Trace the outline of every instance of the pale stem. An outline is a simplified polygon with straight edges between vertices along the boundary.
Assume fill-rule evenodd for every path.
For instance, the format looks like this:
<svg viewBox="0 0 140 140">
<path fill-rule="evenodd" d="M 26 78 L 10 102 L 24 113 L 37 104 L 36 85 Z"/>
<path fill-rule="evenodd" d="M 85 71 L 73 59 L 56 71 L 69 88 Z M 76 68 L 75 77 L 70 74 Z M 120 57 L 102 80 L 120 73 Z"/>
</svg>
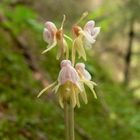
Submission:
<svg viewBox="0 0 140 140">
<path fill-rule="evenodd" d="M 69 106 L 66 100 L 64 103 L 64 114 L 65 128 L 65 140 L 70 140 L 69 137 L 70 139 L 69 134 Z"/>
<path fill-rule="evenodd" d="M 70 135 L 70 140 L 75 140 L 74 127 L 74 109 L 72 103 L 72 101 L 70 101 L 69 110 L 69 121 Z"/>
</svg>

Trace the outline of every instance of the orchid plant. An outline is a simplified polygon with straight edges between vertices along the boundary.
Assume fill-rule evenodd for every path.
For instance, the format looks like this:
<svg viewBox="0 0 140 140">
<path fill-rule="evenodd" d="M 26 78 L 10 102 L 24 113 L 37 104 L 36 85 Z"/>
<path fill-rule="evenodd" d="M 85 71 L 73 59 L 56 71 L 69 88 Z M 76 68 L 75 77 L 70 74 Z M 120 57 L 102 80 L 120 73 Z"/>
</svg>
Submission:
<svg viewBox="0 0 140 140">
<path fill-rule="evenodd" d="M 95 27 L 95 21 L 91 20 L 87 22 L 83 28 L 82 29 L 79 25 L 80 21 L 86 16 L 87 16 L 87 13 L 84 13 L 81 17 L 79 21 L 75 24 L 72 27 L 73 38 L 70 37 L 65 34 L 63 28 L 65 20 L 65 14 L 60 28 L 58 30 L 55 24 L 53 22 L 47 21 L 44 28 L 43 35 L 44 40 L 48 45 L 46 49 L 41 53 L 46 53 L 55 47 L 59 48 L 58 49 L 58 52 L 56 56 L 56 59 L 60 59 L 61 61 L 60 67 L 61 67 L 60 71 L 58 75 L 58 79 L 54 82 L 42 90 L 38 95 L 39 98 L 44 92 L 45 92 L 52 87 L 52 91 L 58 95 L 58 98 L 60 106 L 64 109 L 66 137 L 66 140 L 73 140 L 75 139 L 74 132 L 74 110 L 75 106 L 80 107 L 80 105 L 79 96 L 83 100 L 86 105 L 88 101 L 85 88 L 85 84 L 90 89 L 93 94 L 95 98 L 97 98 L 96 94 L 94 90 L 94 86 L 96 86 L 96 83 L 90 80 L 92 79 L 90 74 L 86 69 L 86 67 L 84 63 L 75 63 L 75 60 L 78 54 L 78 58 L 84 58 L 82 59 L 86 61 L 86 48 L 92 48 L 92 45 L 96 42 L 96 38 L 100 31 L 100 27 Z M 68 38 L 71 42 L 71 48 L 68 44 L 66 40 L 68 40 Z M 71 52 L 71 60 L 69 57 L 69 52 Z"/>
</svg>

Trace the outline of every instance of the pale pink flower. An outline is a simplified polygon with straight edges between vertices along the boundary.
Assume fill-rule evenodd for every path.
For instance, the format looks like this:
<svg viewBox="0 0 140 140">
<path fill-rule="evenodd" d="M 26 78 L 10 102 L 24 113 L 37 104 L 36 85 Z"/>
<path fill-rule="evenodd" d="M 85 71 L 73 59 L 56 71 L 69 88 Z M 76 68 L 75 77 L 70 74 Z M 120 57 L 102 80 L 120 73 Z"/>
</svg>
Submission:
<svg viewBox="0 0 140 140">
<path fill-rule="evenodd" d="M 91 48 L 93 44 L 94 43 L 95 43 L 97 35 L 98 35 L 100 31 L 100 27 L 95 27 L 95 23 L 92 19 L 91 21 L 88 21 L 85 25 L 83 29 L 79 26 L 78 25 L 74 25 L 72 29 L 73 29 L 73 33 L 74 37 L 75 38 L 73 42 L 72 53 L 72 59 L 73 63 L 75 60 L 75 56 L 77 52 L 78 54 L 80 59 L 81 56 L 85 61 L 86 59 L 85 47 L 86 48 Z"/>
<path fill-rule="evenodd" d="M 91 20 L 87 22 L 84 27 L 84 32 L 83 33 L 85 37 L 84 42 L 86 47 L 87 47 L 91 48 L 93 43 L 95 43 L 97 35 L 98 35 L 100 31 L 100 27 L 95 27 L 95 21 Z"/>
<path fill-rule="evenodd" d="M 59 29 L 57 29 L 54 23 L 49 21 L 48 20 L 45 24 L 43 35 L 44 41 L 48 43 L 48 44 L 47 48 L 41 53 L 45 53 L 49 51 L 57 45 L 58 49 L 56 58 L 59 59 L 65 56 L 63 55 L 66 54 L 66 58 L 68 59 L 69 55 L 68 45 L 64 37 L 68 37 L 62 32 L 64 32 L 63 29 L 63 25 L 65 20 L 65 16 L 64 15 L 63 20 L 61 26 Z"/>
<path fill-rule="evenodd" d="M 95 98 L 97 98 L 96 94 L 94 90 L 94 86 L 97 84 L 95 82 L 91 81 L 91 76 L 89 72 L 85 69 L 85 64 L 83 63 L 77 63 L 75 67 L 77 72 L 78 72 L 80 79 L 82 89 L 84 92 L 82 93 L 85 93 L 85 96 L 86 98 L 86 94 L 85 90 L 84 85 L 88 86 L 89 88 L 92 92 Z M 84 100 L 85 104 L 87 100 L 85 97 Z"/>
<path fill-rule="evenodd" d="M 88 102 L 85 87 L 85 85 L 89 87 L 89 88 L 92 92 L 94 94 L 95 98 L 97 98 L 96 94 L 94 90 L 94 86 L 96 85 L 92 80 L 91 82 L 91 77 L 89 73 L 85 68 L 85 64 L 81 63 L 77 63 L 75 68 L 71 65 L 71 61 L 69 60 L 62 60 L 61 65 L 61 71 L 60 69 L 59 75 L 57 81 L 56 81 L 45 88 L 39 93 L 38 97 L 39 97 L 46 91 L 51 88 L 53 88 L 53 91 L 58 94 L 59 102 L 60 105 L 63 109 L 64 105 L 64 102 L 67 101 L 71 101 L 72 103 L 73 108 L 77 105 L 79 108 L 80 106 L 79 96 L 81 96 L 81 97 L 86 104 Z"/>
<path fill-rule="evenodd" d="M 71 62 L 70 60 L 63 60 L 61 63 L 61 70 L 58 77 L 58 81 L 60 84 L 61 85 L 65 84 L 68 80 L 69 81 L 73 83 L 73 84 L 77 84 L 79 80 L 79 77 L 75 69 L 72 67 Z"/>
</svg>

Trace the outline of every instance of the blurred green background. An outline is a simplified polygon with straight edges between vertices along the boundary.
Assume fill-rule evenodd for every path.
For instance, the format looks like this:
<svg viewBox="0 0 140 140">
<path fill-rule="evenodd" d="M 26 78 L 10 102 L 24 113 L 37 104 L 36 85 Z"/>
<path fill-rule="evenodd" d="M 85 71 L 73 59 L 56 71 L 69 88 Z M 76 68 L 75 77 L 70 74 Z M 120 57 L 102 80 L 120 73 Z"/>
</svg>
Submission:
<svg viewBox="0 0 140 140">
<path fill-rule="evenodd" d="M 140 0 L 97 0 L 71 0 L 69 1 L 63 0 L 0 0 L 0 140 L 64 140 L 64 133 L 63 110 L 59 107 L 56 96 L 55 96 L 50 92 L 39 99 L 38 100 L 37 95 L 39 92 L 46 84 L 56 80 L 60 68 L 59 65 L 59 61 L 55 60 L 56 49 L 44 55 L 40 55 L 47 45 L 42 38 L 42 34 L 45 20 L 49 20 L 52 21 L 59 27 L 61 23 L 63 14 L 66 14 L 67 18 L 64 28 L 66 32 L 70 35 L 71 27 L 79 18 L 84 11 L 89 11 L 89 16 L 82 21 L 81 25 L 85 24 L 87 20 L 92 19 L 96 21 L 96 26 L 101 26 L 101 32 L 97 38 L 97 40 L 93 47 L 92 51 L 87 50 L 88 55 L 87 68 L 92 75 L 93 79 L 98 85 L 96 88 L 98 99 L 94 99 L 90 92 L 88 94 L 89 103 L 86 105 L 82 103 L 80 109 L 76 108 L 75 111 L 75 124 L 76 140 L 140 140 L 140 64 L 139 66 L 140 52 Z"/>
</svg>

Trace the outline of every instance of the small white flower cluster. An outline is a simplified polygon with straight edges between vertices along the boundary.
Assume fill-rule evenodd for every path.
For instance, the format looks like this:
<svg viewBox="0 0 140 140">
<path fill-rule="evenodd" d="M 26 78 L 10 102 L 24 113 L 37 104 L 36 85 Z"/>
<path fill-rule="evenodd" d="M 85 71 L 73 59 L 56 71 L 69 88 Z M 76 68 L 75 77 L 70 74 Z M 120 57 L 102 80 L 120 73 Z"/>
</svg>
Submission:
<svg viewBox="0 0 140 140">
<path fill-rule="evenodd" d="M 42 52 L 45 53 L 49 51 L 56 46 L 58 46 L 58 50 L 57 59 L 64 58 L 66 58 L 65 59 L 61 61 L 61 69 L 59 73 L 57 81 L 53 83 L 44 89 L 39 93 L 38 97 L 43 93 L 50 88 L 53 88 L 53 91 L 58 94 L 59 100 L 59 102 L 62 108 L 64 107 L 64 102 L 66 101 L 70 102 L 71 100 L 73 108 L 77 105 L 79 107 L 80 107 L 79 96 L 80 95 L 84 102 L 87 103 L 87 97 L 85 89 L 85 85 L 89 87 L 89 88 L 93 93 L 95 98 L 97 98 L 96 94 L 94 90 L 94 86 L 97 84 L 92 81 L 91 80 L 91 76 L 89 72 L 85 69 L 85 64 L 83 63 L 79 63 L 75 64 L 76 53 L 77 54 L 85 60 L 86 60 L 86 56 L 85 49 L 86 47 L 91 48 L 93 43 L 95 43 L 97 35 L 98 35 L 100 31 L 100 27 L 95 27 L 95 22 L 92 20 L 87 22 L 84 27 L 83 29 L 78 25 L 77 24 L 73 25 L 72 29 L 73 33 L 73 39 L 72 39 L 68 36 L 64 34 L 63 26 L 65 19 L 65 15 L 61 26 L 58 30 L 53 22 L 47 21 L 45 24 L 43 35 L 44 40 L 48 43 L 48 45 L 47 49 Z M 69 47 L 65 39 L 69 39 L 72 43 L 72 48 L 71 52 L 72 56 L 72 64 L 69 58 Z"/>
</svg>

